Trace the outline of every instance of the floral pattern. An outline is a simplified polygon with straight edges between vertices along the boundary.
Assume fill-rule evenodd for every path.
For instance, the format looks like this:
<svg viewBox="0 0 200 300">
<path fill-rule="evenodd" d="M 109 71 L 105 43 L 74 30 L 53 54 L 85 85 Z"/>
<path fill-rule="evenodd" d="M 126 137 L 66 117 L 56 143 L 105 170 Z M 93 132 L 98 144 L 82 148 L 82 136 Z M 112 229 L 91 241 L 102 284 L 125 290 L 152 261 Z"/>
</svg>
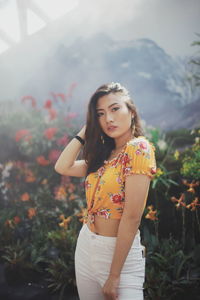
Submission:
<svg viewBox="0 0 200 300">
<path fill-rule="evenodd" d="M 90 220 L 94 221 L 94 216 L 95 214 L 106 219 L 110 218 L 117 219 L 121 218 L 125 201 L 125 184 L 126 176 L 133 174 L 146 174 L 152 179 L 156 171 L 155 149 L 154 145 L 147 140 L 143 135 L 128 142 L 119 154 L 114 158 L 109 161 L 104 161 L 104 165 L 95 172 L 89 174 L 85 181 L 85 187 L 88 211 L 88 215 L 90 215 Z"/>
</svg>

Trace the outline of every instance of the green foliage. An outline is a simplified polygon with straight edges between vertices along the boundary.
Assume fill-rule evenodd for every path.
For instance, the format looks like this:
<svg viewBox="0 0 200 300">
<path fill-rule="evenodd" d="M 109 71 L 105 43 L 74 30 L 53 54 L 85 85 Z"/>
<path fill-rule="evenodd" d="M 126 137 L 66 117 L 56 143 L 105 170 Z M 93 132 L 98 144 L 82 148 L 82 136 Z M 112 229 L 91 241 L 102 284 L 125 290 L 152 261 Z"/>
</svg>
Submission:
<svg viewBox="0 0 200 300">
<path fill-rule="evenodd" d="M 192 178 L 192 179 L 196 180 L 200 179 L 200 139 L 198 138 L 197 137 L 196 143 L 193 145 L 191 149 L 189 149 L 186 151 L 182 160 L 182 167 L 180 171 L 182 175 L 188 178 Z"/>
<path fill-rule="evenodd" d="M 167 300 L 175 299 L 179 294 L 179 297 L 184 294 L 185 299 L 190 298 L 192 289 L 194 297 L 197 292 L 200 280 L 200 265 L 199 261 L 200 257 L 200 251 L 199 245 L 193 250 L 189 254 L 185 254 L 182 249 L 182 245 L 171 236 L 169 239 L 161 239 L 159 243 L 154 241 L 152 248 L 152 242 L 148 252 L 147 253 L 146 266 L 146 274 L 145 291 L 146 297 L 145 299 L 151 300 L 169 299 Z M 155 238 L 152 236 L 150 240 Z M 148 250 L 148 243 L 147 248 Z"/>
</svg>

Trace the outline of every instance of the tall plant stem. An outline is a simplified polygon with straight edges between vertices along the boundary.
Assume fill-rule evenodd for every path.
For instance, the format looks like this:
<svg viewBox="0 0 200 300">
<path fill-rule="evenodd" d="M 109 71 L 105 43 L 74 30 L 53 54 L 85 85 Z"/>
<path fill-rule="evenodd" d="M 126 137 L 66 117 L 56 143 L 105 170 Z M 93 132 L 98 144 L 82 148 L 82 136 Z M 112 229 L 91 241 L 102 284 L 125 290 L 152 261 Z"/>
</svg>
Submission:
<svg viewBox="0 0 200 300">
<path fill-rule="evenodd" d="M 182 240 L 183 248 L 185 248 L 185 237 L 186 233 L 185 222 L 185 207 L 182 207 Z"/>
<path fill-rule="evenodd" d="M 199 234 L 200 232 L 200 223 L 197 209 L 195 209 L 196 218 L 198 226 Z"/>
</svg>

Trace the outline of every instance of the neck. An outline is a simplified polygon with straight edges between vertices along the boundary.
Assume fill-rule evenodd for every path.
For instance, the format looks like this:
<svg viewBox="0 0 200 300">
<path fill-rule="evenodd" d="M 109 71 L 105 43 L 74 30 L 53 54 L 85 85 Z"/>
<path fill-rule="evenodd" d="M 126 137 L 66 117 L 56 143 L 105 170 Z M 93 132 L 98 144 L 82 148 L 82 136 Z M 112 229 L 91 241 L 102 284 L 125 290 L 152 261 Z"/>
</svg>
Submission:
<svg viewBox="0 0 200 300">
<path fill-rule="evenodd" d="M 123 147 L 133 136 L 132 132 L 128 131 L 127 133 L 122 136 L 119 137 L 115 139 L 115 150 L 117 150 Z"/>
</svg>

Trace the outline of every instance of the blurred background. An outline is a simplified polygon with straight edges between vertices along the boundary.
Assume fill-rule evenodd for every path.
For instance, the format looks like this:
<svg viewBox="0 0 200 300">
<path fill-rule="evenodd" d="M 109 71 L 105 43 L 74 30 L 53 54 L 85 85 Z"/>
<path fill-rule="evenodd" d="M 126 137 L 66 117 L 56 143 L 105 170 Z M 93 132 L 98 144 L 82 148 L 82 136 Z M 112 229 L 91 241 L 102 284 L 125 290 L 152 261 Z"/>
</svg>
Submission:
<svg viewBox="0 0 200 300">
<path fill-rule="evenodd" d="M 70 88 L 73 92 L 73 99 L 70 103 L 70 109 L 79 114 L 80 120 L 85 120 L 85 114 L 88 101 L 94 90 L 102 84 L 112 81 L 120 82 L 129 89 L 142 117 L 147 123 L 165 130 L 186 127 L 191 128 L 199 124 L 199 88 L 194 88 L 195 83 L 192 75 L 196 73 L 197 66 L 189 62 L 198 55 L 198 47 L 192 46 L 192 42 L 199 39 L 198 33 L 200 27 L 199 20 L 200 4 L 198 0 L 171 0 L 167 1 L 151 0 L 118 0 L 102 1 L 82 0 L 61 0 L 57 1 L 49 0 L 0 0 L 0 102 L 15 110 L 20 104 L 21 99 L 27 95 L 35 98 L 39 105 L 47 98 L 55 101 L 66 96 Z"/>
<path fill-rule="evenodd" d="M 151 182 L 147 204 L 140 225 L 142 243 L 146 248 L 146 272 L 144 288 L 144 300 L 199 300 L 200 290 L 200 102 L 200 0 L 194 0 L 106 0 L 0 0 L 0 298 L 4 300 L 78 300 L 74 267 L 74 255 L 78 233 L 87 214 L 84 186 L 84 178 L 63 176 L 55 172 L 54 166 L 62 151 L 86 121 L 87 104 L 93 92 L 101 85 L 112 81 L 119 82 L 129 90 L 141 116 L 145 135 L 155 147 L 157 171 Z"/>
</svg>

